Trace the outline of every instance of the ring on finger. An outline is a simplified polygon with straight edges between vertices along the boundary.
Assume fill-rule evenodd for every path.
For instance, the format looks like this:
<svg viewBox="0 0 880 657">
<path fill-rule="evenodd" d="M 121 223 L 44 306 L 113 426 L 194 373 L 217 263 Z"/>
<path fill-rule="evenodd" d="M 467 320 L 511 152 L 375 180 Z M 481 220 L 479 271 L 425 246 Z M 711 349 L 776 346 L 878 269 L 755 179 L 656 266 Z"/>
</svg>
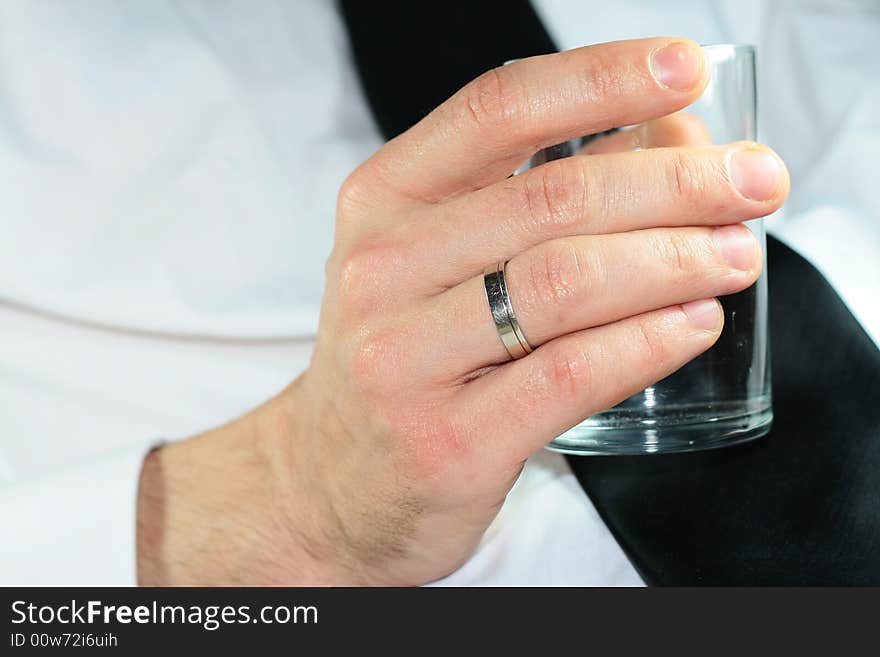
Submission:
<svg viewBox="0 0 880 657">
<path fill-rule="evenodd" d="M 515 315 L 507 288 L 505 273 L 507 261 L 500 261 L 486 267 L 484 271 L 484 284 L 489 307 L 500 338 L 511 359 L 520 359 L 534 350 L 525 337 Z"/>
</svg>

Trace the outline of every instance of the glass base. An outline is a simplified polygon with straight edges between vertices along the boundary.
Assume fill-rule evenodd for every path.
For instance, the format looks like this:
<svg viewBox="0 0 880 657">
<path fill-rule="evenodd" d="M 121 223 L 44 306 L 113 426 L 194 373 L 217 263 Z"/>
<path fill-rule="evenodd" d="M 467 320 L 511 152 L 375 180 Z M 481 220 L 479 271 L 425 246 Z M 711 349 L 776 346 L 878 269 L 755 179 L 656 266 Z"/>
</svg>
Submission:
<svg viewBox="0 0 880 657">
<path fill-rule="evenodd" d="M 696 416 L 685 409 L 670 411 L 664 416 L 647 418 L 630 410 L 615 408 L 593 416 L 558 437 L 546 446 L 547 450 L 574 455 L 623 455 L 684 452 L 703 450 L 743 443 L 763 436 L 769 432 L 773 418 L 772 406 L 768 404 L 743 412 L 743 404 L 735 404 L 726 409 L 715 408 L 713 413 L 706 414 L 706 407 L 702 405 L 700 415 Z"/>
</svg>

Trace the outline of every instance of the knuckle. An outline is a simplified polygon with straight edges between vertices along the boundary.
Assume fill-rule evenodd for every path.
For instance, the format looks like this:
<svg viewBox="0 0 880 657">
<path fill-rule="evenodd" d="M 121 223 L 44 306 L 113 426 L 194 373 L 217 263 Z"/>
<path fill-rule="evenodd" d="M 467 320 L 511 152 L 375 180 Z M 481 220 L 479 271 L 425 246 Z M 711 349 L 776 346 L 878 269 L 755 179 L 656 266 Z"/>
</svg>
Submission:
<svg viewBox="0 0 880 657">
<path fill-rule="evenodd" d="M 522 115 L 528 105 L 522 86 L 517 80 L 516 75 L 510 67 L 497 67 L 485 72 L 463 88 L 453 101 L 454 118 L 459 124 L 480 129 L 489 128 L 497 128 Z"/>
<path fill-rule="evenodd" d="M 557 236 L 570 234 L 579 227 L 585 211 L 587 186 L 584 168 L 579 159 L 561 160 L 546 163 L 523 176 L 522 192 L 531 227 L 540 236 L 552 235 Z"/>
<path fill-rule="evenodd" d="M 569 343 L 550 350 L 544 362 L 544 370 L 541 374 L 547 385 L 556 397 L 565 400 L 573 400 L 591 397 L 590 389 L 593 384 L 593 368 L 591 355 L 585 348 Z"/>
<path fill-rule="evenodd" d="M 388 270 L 394 267 L 399 255 L 393 245 L 383 242 L 361 243 L 351 248 L 339 257 L 336 267 L 335 286 L 336 300 L 341 310 L 346 314 L 351 313 L 357 316 L 376 309 L 386 295 L 381 294 Z"/>
<path fill-rule="evenodd" d="M 340 304 L 348 309 L 356 302 L 366 297 L 366 292 L 371 286 L 376 273 L 374 266 L 376 258 L 372 251 L 352 250 L 343 256 L 338 266 L 337 279 L 337 299 Z"/>
<path fill-rule="evenodd" d="M 350 341 L 351 345 L 347 365 L 349 379 L 358 391 L 368 397 L 374 396 L 389 389 L 392 383 L 400 379 L 404 358 L 403 338 L 398 331 L 388 328 L 364 328 Z"/>
<path fill-rule="evenodd" d="M 584 286 L 583 281 L 587 276 L 582 255 L 576 247 L 567 241 L 559 241 L 543 246 L 529 261 L 527 273 L 528 278 L 526 282 L 532 299 L 532 305 L 540 312 L 545 312 L 549 309 L 556 309 L 561 312 Z"/>
<path fill-rule="evenodd" d="M 367 169 L 366 162 L 348 175 L 339 188 L 336 201 L 337 221 L 345 223 L 361 215 L 363 210 L 367 204 L 368 191 L 373 185 L 370 180 L 371 177 Z"/>
<path fill-rule="evenodd" d="M 703 198 L 704 178 L 696 160 L 684 153 L 676 152 L 668 162 L 666 177 L 667 177 L 667 185 L 674 195 L 677 201 L 684 206 L 685 211 L 695 211 L 699 209 Z"/>
<path fill-rule="evenodd" d="M 671 280 L 678 282 L 691 282 L 703 276 L 705 272 L 703 252 L 705 248 L 703 240 L 679 231 L 672 230 L 664 232 L 654 240 L 654 250 L 663 266 L 671 275 Z"/>
<path fill-rule="evenodd" d="M 585 66 L 586 70 L 585 75 L 581 78 L 582 92 L 590 102 L 601 103 L 618 98 L 623 97 L 627 94 L 627 86 L 628 72 L 621 68 L 620 61 L 612 57 L 601 48 L 591 49 L 591 55 Z"/>
<path fill-rule="evenodd" d="M 671 359 L 671 348 L 663 331 L 659 328 L 657 323 L 649 318 L 639 318 L 635 325 L 635 339 L 640 351 L 648 365 L 658 369 L 664 367 Z"/>
</svg>

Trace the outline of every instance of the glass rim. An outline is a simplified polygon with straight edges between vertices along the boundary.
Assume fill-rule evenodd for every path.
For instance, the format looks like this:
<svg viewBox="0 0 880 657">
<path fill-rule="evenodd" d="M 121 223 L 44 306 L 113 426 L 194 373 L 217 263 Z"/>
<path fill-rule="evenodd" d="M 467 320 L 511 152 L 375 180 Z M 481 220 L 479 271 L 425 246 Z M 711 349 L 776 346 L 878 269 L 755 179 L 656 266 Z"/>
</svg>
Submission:
<svg viewBox="0 0 880 657">
<path fill-rule="evenodd" d="M 700 44 L 700 49 L 712 49 L 719 48 L 728 49 L 738 51 L 745 51 L 754 53 L 756 50 L 756 46 L 752 44 L 734 43 L 710 43 L 708 44 Z"/>
</svg>

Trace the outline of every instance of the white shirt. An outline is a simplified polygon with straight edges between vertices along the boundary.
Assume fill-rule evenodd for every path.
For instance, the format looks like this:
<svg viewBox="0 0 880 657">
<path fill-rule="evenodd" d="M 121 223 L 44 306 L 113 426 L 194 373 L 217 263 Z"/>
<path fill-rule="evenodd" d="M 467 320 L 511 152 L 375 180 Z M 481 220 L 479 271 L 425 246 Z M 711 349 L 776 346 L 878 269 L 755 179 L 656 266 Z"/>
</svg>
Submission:
<svg viewBox="0 0 880 657">
<path fill-rule="evenodd" d="M 137 3 L 25 0 L 0 3 L 0 584 L 126 584 L 135 582 L 134 525 L 138 475 L 145 449 L 160 440 L 183 438 L 238 416 L 278 391 L 307 366 L 323 288 L 323 263 L 332 242 L 335 195 L 342 178 L 382 143 L 358 88 L 341 22 L 330 0 Z M 782 153 L 792 172 L 793 190 L 787 208 L 771 220 L 771 229 L 822 269 L 875 340 L 880 341 L 880 309 L 874 291 L 880 278 L 880 193 L 871 184 L 880 172 L 872 158 L 880 145 L 880 90 L 873 68 L 880 16 L 873 3 L 725 1 L 704 3 L 621 0 L 612 6 L 575 0 L 542 0 L 535 5 L 561 48 L 614 39 L 679 33 L 702 42 L 747 42 L 759 45 L 762 139 Z M 544 452 L 532 458 L 474 557 L 442 584 L 642 584 L 560 456 Z"/>
</svg>

